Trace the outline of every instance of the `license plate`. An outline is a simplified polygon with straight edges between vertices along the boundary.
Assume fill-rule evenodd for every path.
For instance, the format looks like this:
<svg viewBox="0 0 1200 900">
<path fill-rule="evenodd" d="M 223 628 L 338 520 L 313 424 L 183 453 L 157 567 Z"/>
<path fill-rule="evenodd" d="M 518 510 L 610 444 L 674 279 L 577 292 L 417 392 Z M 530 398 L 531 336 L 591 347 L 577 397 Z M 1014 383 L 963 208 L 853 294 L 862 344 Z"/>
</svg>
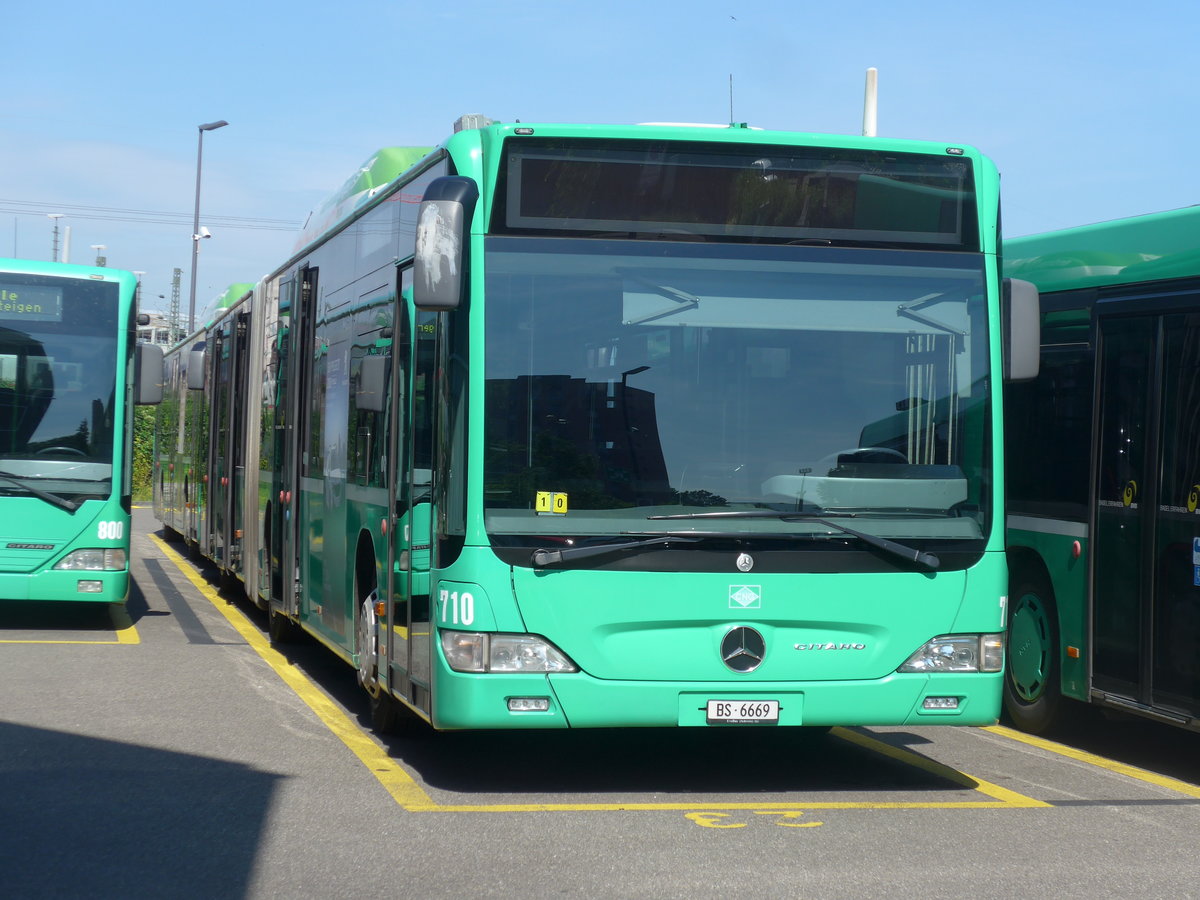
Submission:
<svg viewBox="0 0 1200 900">
<path fill-rule="evenodd" d="M 779 700 L 708 700 L 706 710 L 706 719 L 708 724 L 762 724 L 777 723 L 779 718 Z"/>
</svg>

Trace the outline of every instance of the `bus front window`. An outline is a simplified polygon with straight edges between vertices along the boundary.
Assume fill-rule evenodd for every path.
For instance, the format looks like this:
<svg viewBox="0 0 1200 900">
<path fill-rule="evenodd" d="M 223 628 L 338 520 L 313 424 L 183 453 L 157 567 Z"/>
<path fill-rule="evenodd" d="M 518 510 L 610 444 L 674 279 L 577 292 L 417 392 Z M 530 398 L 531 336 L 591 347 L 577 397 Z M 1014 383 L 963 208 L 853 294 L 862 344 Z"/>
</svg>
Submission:
<svg viewBox="0 0 1200 900">
<path fill-rule="evenodd" d="M 7 478 L 0 486 L 5 494 L 30 493 L 28 486 L 71 500 L 106 497 L 111 493 L 114 438 L 121 430 L 114 425 L 117 333 L 115 283 L 80 284 L 67 279 L 9 274 L 9 283 L 21 279 L 20 291 L 43 299 L 32 312 L 23 308 L 6 318 L 0 315 L 0 470 Z"/>
<path fill-rule="evenodd" d="M 488 239 L 487 286 L 485 519 L 490 534 L 591 535 L 678 530 L 680 523 L 647 518 L 684 512 L 735 511 L 854 515 L 864 530 L 895 538 L 980 539 L 987 520 L 988 357 L 983 260 L 978 254 L 505 237 Z M 795 533 L 797 521 L 758 516 L 746 528 Z"/>
</svg>

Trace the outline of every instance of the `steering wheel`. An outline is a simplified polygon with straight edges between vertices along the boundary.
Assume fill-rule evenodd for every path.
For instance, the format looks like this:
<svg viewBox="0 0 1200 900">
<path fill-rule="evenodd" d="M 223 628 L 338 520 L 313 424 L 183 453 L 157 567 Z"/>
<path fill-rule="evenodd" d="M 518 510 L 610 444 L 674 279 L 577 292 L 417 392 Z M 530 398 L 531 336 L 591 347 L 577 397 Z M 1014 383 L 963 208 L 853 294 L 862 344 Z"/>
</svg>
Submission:
<svg viewBox="0 0 1200 900">
<path fill-rule="evenodd" d="M 74 447 L 62 446 L 53 446 L 40 449 L 35 451 L 35 455 L 43 455 L 57 453 L 75 455 L 83 457 L 88 457 L 87 453 Z"/>
<path fill-rule="evenodd" d="M 839 452 L 837 456 L 838 465 L 850 463 L 875 463 L 908 464 L 907 457 L 902 453 L 892 448 L 880 447 L 861 447 Z"/>
</svg>

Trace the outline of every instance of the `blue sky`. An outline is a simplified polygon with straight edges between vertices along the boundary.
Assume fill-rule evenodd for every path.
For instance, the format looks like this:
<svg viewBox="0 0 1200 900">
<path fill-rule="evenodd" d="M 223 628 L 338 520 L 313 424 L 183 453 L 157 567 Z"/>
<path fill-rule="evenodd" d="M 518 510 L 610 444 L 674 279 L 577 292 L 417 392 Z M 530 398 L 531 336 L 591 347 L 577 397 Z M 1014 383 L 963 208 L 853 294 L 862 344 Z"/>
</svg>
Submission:
<svg viewBox="0 0 1200 900">
<path fill-rule="evenodd" d="M 518 3 L 211 0 L 195 3 L 59 1 L 8 5 L 0 93 L 0 255 L 50 258 L 53 211 L 71 226 L 71 262 L 90 262 L 101 243 L 110 265 L 143 272 L 147 307 L 169 292 L 172 268 L 183 269 L 183 305 L 187 305 L 198 124 L 225 118 L 231 125 L 205 136 L 201 220 L 214 235 L 201 246 L 196 308 L 201 309 L 231 282 L 254 281 L 286 259 L 304 217 L 380 146 L 437 144 L 459 114 L 476 111 L 501 121 L 550 122 L 728 121 L 732 74 L 734 119 L 767 128 L 854 134 L 861 130 L 864 75 L 869 65 L 879 69 L 879 134 L 976 145 L 995 160 L 1003 175 L 1005 229 L 1010 236 L 1199 203 L 1195 50 L 1200 44 L 1200 5 L 1191 2 L 1026 0 L 992 3 L 769 0 L 746 2 L 615 0 L 597 4 L 527 0 Z"/>
</svg>

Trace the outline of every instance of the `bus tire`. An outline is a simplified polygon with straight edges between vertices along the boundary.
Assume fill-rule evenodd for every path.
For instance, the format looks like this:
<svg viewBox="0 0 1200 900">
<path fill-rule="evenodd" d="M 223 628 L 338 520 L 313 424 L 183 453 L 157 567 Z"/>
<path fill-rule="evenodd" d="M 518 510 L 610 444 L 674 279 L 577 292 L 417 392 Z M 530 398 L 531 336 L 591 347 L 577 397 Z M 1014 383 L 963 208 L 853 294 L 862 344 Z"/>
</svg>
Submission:
<svg viewBox="0 0 1200 900">
<path fill-rule="evenodd" d="M 1018 574 L 1010 588 L 1008 618 L 1008 641 L 1003 692 L 1004 708 L 1010 722 L 1018 729 L 1029 733 L 1038 734 L 1045 732 L 1059 719 L 1062 703 L 1057 616 L 1052 590 L 1044 580 Z"/>
<path fill-rule="evenodd" d="M 405 714 L 400 708 L 400 703 L 386 693 L 381 692 L 370 696 L 370 718 L 372 727 L 375 732 L 382 735 L 393 735 L 404 731 L 403 725 Z"/>
<path fill-rule="evenodd" d="M 369 545 L 360 546 L 351 595 L 355 598 L 357 680 L 369 697 L 371 723 L 373 730 L 382 735 L 408 734 L 417 723 L 417 717 L 390 695 L 381 678 L 381 648 L 378 643 L 379 623 L 375 611 L 378 600 L 378 590 L 373 557 Z"/>
<path fill-rule="evenodd" d="M 268 612 L 268 634 L 272 645 L 287 645 L 295 642 L 299 635 L 301 629 L 286 616 L 272 608 Z"/>
<path fill-rule="evenodd" d="M 375 614 L 375 607 L 377 599 L 377 591 L 373 585 L 366 595 L 357 600 L 356 617 L 356 637 L 357 679 L 360 686 L 374 699 L 384 691 L 380 681 L 378 634 L 378 621 Z M 357 575 L 355 581 L 355 596 L 360 595 Z"/>
<path fill-rule="evenodd" d="M 403 703 L 387 692 L 380 692 L 379 695 L 370 698 L 370 715 L 372 727 L 377 734 L 410 738 L 422 738 L 434 733 L 424 720 Z"/>
</svg>

